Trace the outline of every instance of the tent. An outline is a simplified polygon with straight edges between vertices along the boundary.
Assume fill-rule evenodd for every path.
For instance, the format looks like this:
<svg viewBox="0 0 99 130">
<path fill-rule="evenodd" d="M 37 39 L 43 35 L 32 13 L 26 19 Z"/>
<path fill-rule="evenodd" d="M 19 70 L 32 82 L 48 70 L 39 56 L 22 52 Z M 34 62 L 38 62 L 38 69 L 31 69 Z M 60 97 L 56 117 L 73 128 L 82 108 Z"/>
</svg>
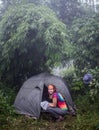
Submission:
<svg viewBox="0 0 99 130">
<path fill-rule="evenodd" d="M 63 95 L 66 100 L 67 104 L 72 111 L 73 112 L 75 112 L 75 106 L 72 100 L 71 95 L 68 88 L 65 83 L 63 79 L 60 77 L 47 73 L 42 73 L 40 74 L 39 74 L 28 79 L 24 82 L 17 95 L 15 100 L 14 105 L 15 108 L 18 113 L 27 115 L 31 116 L 35 118 L 39 118 L 40 117 L 41 109 L 40 105 L 41 101 L 46 99 L 47 101 L 47 86 L 50 84 L 52 84 L 56 86 L 58 92 L 59 91 Z"/>
</svg>

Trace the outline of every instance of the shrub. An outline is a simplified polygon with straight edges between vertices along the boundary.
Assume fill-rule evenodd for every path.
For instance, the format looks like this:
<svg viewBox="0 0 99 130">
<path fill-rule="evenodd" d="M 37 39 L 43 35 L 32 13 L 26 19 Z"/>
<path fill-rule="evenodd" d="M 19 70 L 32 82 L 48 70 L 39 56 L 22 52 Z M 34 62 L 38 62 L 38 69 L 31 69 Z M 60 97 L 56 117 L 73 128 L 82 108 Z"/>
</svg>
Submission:
<svg viewBox="0 0 99 130">
<path fill-rule="evenodd" d="M 7 86 L 2 83 L 0 83 L 0 114 L 5 115 L 13 114 L 14 111 L 13 106 L 13 102 L 15 98 L 15 94 L 14 90 L 13 90 Z"/>
<path fill-rule="evenodd" d="M 85 95 L 85 94 L 89 97 L 90 101 L 91 101 L 95 102 L 93 101 L 98 100 L 99 96 L 98 97 L 99 89 L 99 68 L 97 67 L 94 69 L 86 69 L 86 67 L 83 71 L 82 69 L 81 72 L 79 74 L 74 71 L 68 75 L 65 75 L 65 79 L 69 85 L 69 87 L 70 87 L 74 97 L 78 96 L 79 95 Z M 84 74 L 85 74 L 87 73 L 91 73 L 93 77 L 92 81 L 88 84 L 87 85 L 83 83 L 83 78 Z"/>
</svg>

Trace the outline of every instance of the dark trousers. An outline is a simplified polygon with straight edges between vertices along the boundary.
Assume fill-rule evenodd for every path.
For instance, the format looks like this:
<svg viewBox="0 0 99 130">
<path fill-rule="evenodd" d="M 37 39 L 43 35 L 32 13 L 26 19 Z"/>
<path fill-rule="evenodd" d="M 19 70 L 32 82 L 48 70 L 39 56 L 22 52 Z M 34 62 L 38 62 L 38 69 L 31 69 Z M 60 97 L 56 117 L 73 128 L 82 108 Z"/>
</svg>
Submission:
<svg viewBox="0 0 99 130">
<path fill-rule="evenodd" d="M 64 110 L 57 107 L 48 107 L 46 111 L 46 112 L 50 113 L 53 117 L 58 118 L 60 117 L 58 116 L 63 116 L 68 113 L 68 110 Z"/>
</svg>

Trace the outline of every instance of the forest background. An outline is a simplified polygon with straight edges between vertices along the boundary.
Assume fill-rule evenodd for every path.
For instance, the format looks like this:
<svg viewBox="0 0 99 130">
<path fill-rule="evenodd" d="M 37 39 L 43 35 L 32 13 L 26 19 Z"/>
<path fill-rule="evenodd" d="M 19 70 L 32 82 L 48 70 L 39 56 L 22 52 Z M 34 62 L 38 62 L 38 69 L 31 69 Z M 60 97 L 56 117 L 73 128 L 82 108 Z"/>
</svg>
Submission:
<svg viewBox="0 0 99 130">
<path fill-rule="evenodd" d="M 19 0 L 1 0 L 0 3 L 0 130 L 12 130 L 16 129 L 23 130 L 34 130 L 41 129 L 43 130 L 48 129 L 53 130 L 51 129 L 80 130 L 99 130 L 99 79 L 99 0 Z M 75 117 L 66 116 L 66 120 L 60 124 L 61 123 L 53 123 L 45 119 L 43 114 L 39 120 L 31 120 L 27 119 L 22 116 L 16 114 L 13 107 L 13 103 L 15 99 L 16 95 L 24 81 L 33 75 L 41 73 L 46 71 L 57 75 L 57 69 L 59 75 L 65 79 L 69 87 L 72 94 L 73 99 L 77 106 L 77 116 Z M 92 81 L 89 85 L 85 86 L 83 82 L 83 76 L 87 73 L 91 73 L 93 77 Z"/>
</svg>

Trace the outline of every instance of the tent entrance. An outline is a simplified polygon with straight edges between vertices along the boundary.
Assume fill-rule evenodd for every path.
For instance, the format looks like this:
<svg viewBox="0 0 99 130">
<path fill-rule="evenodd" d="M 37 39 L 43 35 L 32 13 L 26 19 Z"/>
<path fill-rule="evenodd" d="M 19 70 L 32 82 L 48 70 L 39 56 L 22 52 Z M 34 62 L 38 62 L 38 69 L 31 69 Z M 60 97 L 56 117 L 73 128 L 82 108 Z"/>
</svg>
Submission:
<svg viewBox="0 0 99 130">
<path fill-rule="evenodd" d="M 48 90 L 46 85 L 44 85 L 42 96 L 42 101 L 46 101 L 51 102 L 49 99 Z"/>
</svg>

